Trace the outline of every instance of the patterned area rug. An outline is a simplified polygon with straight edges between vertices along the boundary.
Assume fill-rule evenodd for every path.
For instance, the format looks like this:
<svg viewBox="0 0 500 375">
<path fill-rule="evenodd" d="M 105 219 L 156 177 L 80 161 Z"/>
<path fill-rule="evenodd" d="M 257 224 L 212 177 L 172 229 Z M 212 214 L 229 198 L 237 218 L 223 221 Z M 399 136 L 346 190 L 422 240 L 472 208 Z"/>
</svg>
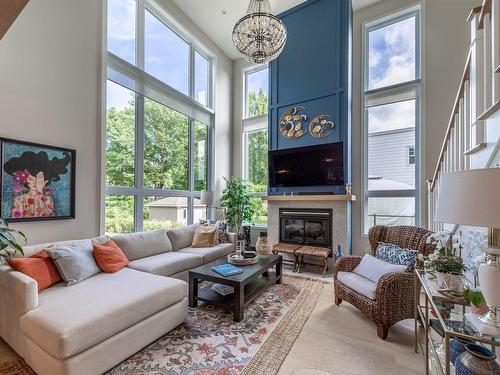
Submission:
<svg viewBox="0 0 500 375">
<path fill-rule="evenodd" d="M 301 277 L 285 275 L 283 284 L 272 286 L 261 294 L 256 300 L 245 309 L 245 319 L 239 323 L 234 322 L 232 314 L 212 305 L 202 304 L 197 308 L 189 309 L 186 323 L 180 326 L 137 353 L 111 370 L 106 374 L 113 375 L 227 375 L 276 374 L 289 351 L 315 306 L 321 293 L 324 283 L 320 281 Z M 17 363 L 26 366 L 22 361 Z"/>
</svg>

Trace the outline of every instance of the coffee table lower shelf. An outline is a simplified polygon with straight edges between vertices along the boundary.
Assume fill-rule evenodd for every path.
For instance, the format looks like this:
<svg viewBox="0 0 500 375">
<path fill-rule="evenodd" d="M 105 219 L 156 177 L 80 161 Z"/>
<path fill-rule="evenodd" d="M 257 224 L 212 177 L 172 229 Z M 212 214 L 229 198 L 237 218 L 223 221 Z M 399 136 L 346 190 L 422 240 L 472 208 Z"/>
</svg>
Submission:
<svg viewBox="0 0 500 375">
<path fill-rule="evenodd" d="M 275 272 L 268 272 L 268 274 L 259 277 L 244 286 L 244 304 L 245 306 L 252 302 L 263 290 L 276 283 L 278 279 Z M 211 285 L 201 288 L 198 292 L 197 301 L 204 302 L 224 307 L 233 310 L 235 293 L 232 293 L 224 296 L 212 290 Z"/>
</svg>

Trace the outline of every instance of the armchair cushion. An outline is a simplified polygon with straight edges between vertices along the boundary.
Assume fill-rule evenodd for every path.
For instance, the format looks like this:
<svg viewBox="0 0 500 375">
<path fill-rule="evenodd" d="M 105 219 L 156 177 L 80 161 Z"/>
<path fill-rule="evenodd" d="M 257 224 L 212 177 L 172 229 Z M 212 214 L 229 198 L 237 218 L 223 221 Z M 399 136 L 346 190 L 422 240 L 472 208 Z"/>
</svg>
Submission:
<svg viewBox="0 0 500 375">
<path fill-rule="evenodd" d="M 388 273 L 395 272 L 405 272 L 407 268 L 405 265 L 397 265 L 386 262 L 366 253 L 360 263 L 353 271 L 355 273 L 375 283 L 378 283 L 379 279 L 383 276 Z"/>
<path fill-rule="evenodd" d="M 342 271 L 337 274 L 337 280 L 344 284 L 344 285 L 357 292 L 372 300 L 375 300 L 376 294 L 377 284 L 374 282 L 364 277 L 352 272 L 342 272 Z"/>
</svg>

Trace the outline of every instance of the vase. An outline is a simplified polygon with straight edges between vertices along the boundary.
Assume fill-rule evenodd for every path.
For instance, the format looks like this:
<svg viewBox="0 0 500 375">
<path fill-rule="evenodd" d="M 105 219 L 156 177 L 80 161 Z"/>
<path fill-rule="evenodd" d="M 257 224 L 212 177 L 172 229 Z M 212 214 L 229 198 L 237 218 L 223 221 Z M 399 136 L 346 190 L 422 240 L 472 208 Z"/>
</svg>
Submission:
<svg viewBox="0 0 500 375">
<path fill-rule="evenodd" d="M 465 346 L 467 344 L 472 344 L 475 342 L 470 340 L 462 338 L 456 337 L 450 341 L 449 347 L 450 353 L 450 361 L 453 365 L 454 364 L 457 357 L 462 353 L 466 351 Z"/>
<path fill-rule="evenodd" d="M 461 273 L 460 275 L 444 273 L 437 271 L 436 270 L 437 283 L 439 288 L 442 289 L 448 289 L 454 291 L 462 291 L 463 289 L 463 282 Z"/>
<path fill-rule="evenodd" d="M 256 250 L 259 255 L 268 255 L 272 253 L 272 247 L 267 237 L 260 237 L 257 239 L 256 246 Z"/>
<path fill-rule="evenodd" d="M 455 366 L 455 371 L 456 375 L 496 375 L 500 374 L 500 365 L 495 361 L 496 355 L 491 351 L 479 345 L 473 344 L 465 344 L 465 351 L 456 357 Z"/>
</svg>

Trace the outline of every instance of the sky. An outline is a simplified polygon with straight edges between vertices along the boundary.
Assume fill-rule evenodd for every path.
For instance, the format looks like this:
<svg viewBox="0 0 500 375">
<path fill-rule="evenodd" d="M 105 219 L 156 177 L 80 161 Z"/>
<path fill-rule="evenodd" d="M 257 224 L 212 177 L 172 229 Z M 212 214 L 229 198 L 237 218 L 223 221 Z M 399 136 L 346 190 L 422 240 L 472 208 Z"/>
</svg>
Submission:
<svg viewBox="0 0 500 375">
<path fill-rule="evenodd" d="M 415 79 L 415 18 L 413 17 L 375 30 L 369 33 L 369 55 L 368 62 L 369 66 L 368 83 L 368 89 L 370 90 L 408 81 Z M 369 108 L 368 115 L 369 133 L 415 126 L 415 100 Z"/>
<path fill-rule="evenodd" d="M 249 74 L 248 79 L 248 92 L 253 92 L 251 91 L 258 93 L 260 89 L 264 90 L 264 92 L 268 93 L 269 80 L 268 76 L 269 72 L 270 71 L 266 68 L 253 73 Z"/>
</svg>

